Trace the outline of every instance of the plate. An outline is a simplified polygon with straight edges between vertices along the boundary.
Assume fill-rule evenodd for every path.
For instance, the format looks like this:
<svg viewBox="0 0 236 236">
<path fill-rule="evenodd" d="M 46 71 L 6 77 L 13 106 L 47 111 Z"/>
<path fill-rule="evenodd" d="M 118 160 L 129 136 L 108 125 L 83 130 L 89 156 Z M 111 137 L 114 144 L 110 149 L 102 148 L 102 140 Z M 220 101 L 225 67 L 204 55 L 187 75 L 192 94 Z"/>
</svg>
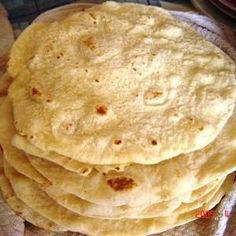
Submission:
<svg viewBox="0 0 236 236">
<path fill-rule="evenodd" d="M 236 1 L 234 0 L 219 0 L 219 2 L 220 2 L 224 5 L 231 9 L 232 10 L 236 12 Z"/>
<path fill-rule="evenodd" d="M 236 12 L 227 7 L 219 1 L 215 0 L 210 0 L 213 5 L 215 6 L 224 13 L 233 18 L 236 19 Z"/>
<path fill-rule="evenodd" d="M 197 10 L 207 16 L 214 19 L 219 22 L 224 24 L 231 28 L 231 30 L 235 31 L 236 33 L 236 21 L 234 18 L 230 17 L 222 12 L 208 0 L 191 0 L 192 3 Z"/>
</svg>

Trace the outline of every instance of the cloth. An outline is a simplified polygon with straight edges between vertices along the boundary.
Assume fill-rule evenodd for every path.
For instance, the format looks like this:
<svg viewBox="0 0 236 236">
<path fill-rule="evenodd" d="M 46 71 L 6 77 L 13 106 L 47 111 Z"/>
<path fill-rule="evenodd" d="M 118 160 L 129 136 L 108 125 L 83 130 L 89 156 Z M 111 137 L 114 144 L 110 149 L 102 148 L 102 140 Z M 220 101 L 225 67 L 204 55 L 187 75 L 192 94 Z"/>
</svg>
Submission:
<svg viewBox="0 0 236 236">
<path fill-rule="evenodd" d="M 181 236 L 185 235 L 192 236 L 231 236 L 236 235 L 236 230 L 235 226 L 236 220 L 236 184 L 235 182 L 231 192 L 227 194 L 218 206 L 213 210 L 214 214 L 214 217 L 205 217 L 186 224 L 155 235 L 156 236 Z M 228 28 L 218 24 L 213 20 L 194 12 L 185 12 L 179 11 L 181 8 L 179 4 L 176 11 L 171 11 L 171 13 L 176 18 L 184 21 L 190 25 L 204 37 L 222 49 L 226 53 L 236 62 L 235 41 L 236 43 L 234 36 Z M 82 234 L 76 233 L 56 233 L 40 229 L 26 222 L 25 222 L 12 211 L 9 208 L 0 195 L 0 236 L 74 236 L 79 236 Z M 175 3 L 167 3 L 172 1 L 156 1 L 155 0 L 155 5 L 165 6 L 162 3 L 165 2 L 166 4 L 167 9 L 172 10 Z M 4 9 L 3 11 L 0 6 L 0 12 L 5 12 Z M 148 3 L 154 2 L 149 0 Z M 187 2 L 185 1 L 176 1 L 179 2 Z M 182 8 L 186 9 L 186 5 Z M 167 7 L 168 4 L 172 7 Z M 6 13 L 2 14 L 6 16 Z"/>
</svg>

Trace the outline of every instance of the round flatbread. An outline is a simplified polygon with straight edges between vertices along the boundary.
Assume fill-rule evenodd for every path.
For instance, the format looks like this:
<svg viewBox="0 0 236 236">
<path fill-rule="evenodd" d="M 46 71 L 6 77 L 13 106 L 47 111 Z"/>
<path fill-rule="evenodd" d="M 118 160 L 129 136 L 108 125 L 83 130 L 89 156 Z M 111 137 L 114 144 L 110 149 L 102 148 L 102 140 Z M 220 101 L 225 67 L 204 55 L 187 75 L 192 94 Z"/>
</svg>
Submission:
<svg viewBox="0 0 236 236">
<path fill-rule="evenodd" d="M 45 217 L 66 228 L 69 230 L 84 233 L 91 235 L 104 235 L 102 236 L 110 235 L 114 236 L 119 235 L 125 236 L 132 235 L 146 235 L 161 232 L 170 228 L 190 221 L 196 219 L 196 211 L 201 210 L 208 210 L 217 204 L 225 193 L 229 190 L 233 183 L 233 178 L 230 177 L 222 187 L 212 199 L 201 207 L 186 213 L 178 215 L 179 214 L 174 214 L 167 217 L 161 217 L 138 220 L 121 219 L 117 221 L 113 220 L 99 219 L 84 217 L 74 213 L 59 205 L 40 189 L 28 178 L 18 173 L 5 162 L 4 163 L 4 171 L 11 184 L 16 196 L 37 212 Z"/>
<path fill-rule="evenodd" d="M 60 189 L 68 193 L 74 194 L 80 198 L 96 204 L 114 206 L 119 206 L 123 205 L 136 206 L 151 204 L 172 199 L 180 196 L 184 193 L 191 193 L 193 189 L 201 187 L 213 181 L 217 178 L 224 176 L 232 172 L 236 169 L 236 159 L 235 161 L 236 145 L 235 116 L 232 116 L 219 137 L 214 142 L 203 149 L 186 155 L 182 155 L 155 165 L 145 165 L 133 164 L 128 166 L 121 172 L 110 171 L 104 174 L 94 169 L 88 176 L 82 176 L 74 172 L 69 171 L 63 167 L 38 157 L 30 156 L 26 157 L 25 153 L 9 145 L 4 147 L 15 153 L 13 157 L 6 155 L 16 169 L 23 168 L 23 164 L 25 164 L 24 170 L 18 171 L 33 179 L 38 178 L 42 175 Z M 8 127 L 14 128 L 11 121 L 11 110 L 10 103 L 6 101 L 1 107 L 0 112 L 2 114 L 0 125 L 6 123 L 2 128 L 5 129 Z M 4 142 L 10 142 L 12 136 L 8 136 L 12 131 L 4 131 Z M 185 199 L 189 198 L 188 194 L 185 194 Z M 33 169 L 28 160 L 28 158 L 34 167 Z M 17 158 L 19 164 L 13 159 Z M 32 168 L 32 175 L 29 174 Z M 35 171 L 37 175 L 34 175 Z"/>
<path fill-rule="evenodd" d="M 131 163 L 154 164 L 182 153 L 187 153 L 204 147 L 215 139 L 233 112 L 236 93 L 235 66 L 232 60 L 218 48 L 201 37 L 188 25 L 175 19 L 167 11 L 154 7 L 137 4 L 121 4 L 113 2 L 108 2 L 73 14 L 60 21 L 34 23 L 22 33 L 12 48 L 8 70 L 15 79 L 8 92 L 13 104 L 15 125 L 19 134 L 25 136 L 29 142 L 44 151 L 52 151 L 79 161 L 92 164 L 112 164 Z"/>
</svg>

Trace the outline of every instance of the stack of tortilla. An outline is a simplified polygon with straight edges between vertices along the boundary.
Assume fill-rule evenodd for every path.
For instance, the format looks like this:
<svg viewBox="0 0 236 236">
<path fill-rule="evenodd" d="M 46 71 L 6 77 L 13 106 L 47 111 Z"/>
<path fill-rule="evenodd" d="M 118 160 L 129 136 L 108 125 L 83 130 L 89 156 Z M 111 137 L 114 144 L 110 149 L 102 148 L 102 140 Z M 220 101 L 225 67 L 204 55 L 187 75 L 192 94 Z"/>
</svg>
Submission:
<svg viewBox="0 0 236 236">
<path fill-rule="evenodd" d="M 0 142 L 2 150 L 0 169 L 0 185 L 5 200 L 13 210 L 27 221 L 39 227 L 55 231 L 70 231 L 93 235 L 125 236 L 154 234 L 188 222 L 200 217 L 202 212 L 206 212 L 214 207 L 230 189 L 234 181 L 234 172 L 236 168 L 236 117 L 234 111 L 236 95 L 235 66 L 232 60 L 218 48 L 205 40 L 186 24 L 175 19 L 167 11 L 154 7 L 128 3 L 120 4 L 113 2 L 108 2 L 72 14 L 59 21 L 34 23 L 25 30 L 12 47 L 7 72 L 1 81 L 0 92 L 8 95 L 1 98 L 0 113 Z"/>
</svg>

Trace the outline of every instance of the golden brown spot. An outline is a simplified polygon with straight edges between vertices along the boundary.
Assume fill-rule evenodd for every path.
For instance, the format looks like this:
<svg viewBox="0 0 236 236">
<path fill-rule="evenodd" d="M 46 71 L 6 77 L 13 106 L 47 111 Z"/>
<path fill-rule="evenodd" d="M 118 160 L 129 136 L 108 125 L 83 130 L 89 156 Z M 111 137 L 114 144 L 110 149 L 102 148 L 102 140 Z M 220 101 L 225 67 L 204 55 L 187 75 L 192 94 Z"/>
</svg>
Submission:
<svg viewBox="0 0 236 236">
<path fill-rule="evenodd" d="M 96 112 L 101 115 L 105 115 L 107 112 L 108 108 L 106 106 L 102 105 L 103 106 L 99 106 L 96 108 Z"/>
<path fill-rule="evenodd" d="M 85 8 L 81 8 L 81 11 L 85 11 Z"/>
<path fill-rule="evenodd" d="M 99 83 L 99 80 L 97 79 L 96 78 L 95 82 Z"/>
<path fill-rule="evenodd" d="M 53 101 L 51 99 L 47 99 L 46 102 L 49 103 Z"/>
<path fill-rule="evenodd" d="M 135 68 L 132 69 L 135 71 L 137 71 L 137 69 Z"/>
<path fill-rule="evenodd" d="M 153 98 L 154 98 L 158 97 L 162 95 L 163 95 L 163 93 L 158 91 L 154 91 L 152 92 Z"/>
<path fill-rule="evenodd" d="M 96 20 L 96 17 L 94 13 L 89 13 L 89 15 L 90 15 L 92 19 Z"/>
<path fill-rule="evenodd" d="M 57 57 L 57 59 L 59 59 L 65 55 L 61 52 Z"/>
<path fill-rule="evenodd" d="M 95 43 L 94 37 L 90 36 L 90 37 L 85 40 L 84 39 L 84 44 L 89 48 L 92 50 L 94 50 L 96 48 Z"/>
<path fill-rule="evenodd" d="M 38 95 L 36 96 L 41 96 L 42 94 L 39 90 L 33 87 L 32 89 L 31 87 L 31 92 L 32 96 Z"/>
<path fill-rule="evenodd" d="M 0 152 L 3 153 L 4 152 L 2 146 L 0 144 Z"/>
<path fill-rule="evenodd" d="M 131 189 L 136 186 L 137 186 L 137 185 L 132 178 L 127 177 L 123 176 L 124 177 L 120 177 L 109 179 L 107 180 L 107 184 L 115 191 L 122 191 Z"/>
<path fill-rule="evenodd" d="M 122 143 L 122 140 L 114 140 L 114 144 L 119 145 Z"/>
<path fill-rule="evenodd" d="M 48 227 L 49 225 L 49 229 L 53 228 L 54 224 L 51 222 L 50 221 Z"/>
<path fill-rule="evenodd" d="M 104 171 L 103 174 L 102 172 L 103 176 L 106 176 L 106 173 Z"/>
<path fill-rule="evenodd" d="M 84 173 L 88 172 L 89 169 L 88 168 L 84 168 L 82 171 L 82 174 L 86 174 Z"/>
<path fill-rule="evenodd" d="M 152 145 L 157 145 L 157 141 L 155 140 L 153 140 L 151 141 Z"/>
<path fill-rule="evenodd" d="M 118 172 L 120 169 L 119 167 L 115 167 L 115 168 Z"/>
<path fill-rule="evenodd" d="M 198 128 L 200 131 L 201 131 L 205 128 L 202 126 Z"/>
</svg>

